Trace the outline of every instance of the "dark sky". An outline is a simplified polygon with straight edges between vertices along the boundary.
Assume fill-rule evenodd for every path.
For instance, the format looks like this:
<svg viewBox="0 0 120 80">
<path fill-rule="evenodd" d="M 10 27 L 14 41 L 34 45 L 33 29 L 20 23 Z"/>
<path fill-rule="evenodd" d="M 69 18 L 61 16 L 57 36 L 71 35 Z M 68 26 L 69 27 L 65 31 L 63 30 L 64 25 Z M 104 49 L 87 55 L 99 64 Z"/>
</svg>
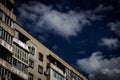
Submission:
<svg viewBox="0 0 120 80">
<path fill-rule="evenodd" d="M 25 29 L 35 37 L 46 46 L 57 54 L 65 60 L 74 66 L 78 69 L 83 73 L 88 75 L 87 76 L 92 80 L 119 80 L 120 78 L 120 25 L 120 1 L 118 0 L 15 0 L 16 6 L 14 13 L 17 15 L 17 22 Z"/>
</svg>

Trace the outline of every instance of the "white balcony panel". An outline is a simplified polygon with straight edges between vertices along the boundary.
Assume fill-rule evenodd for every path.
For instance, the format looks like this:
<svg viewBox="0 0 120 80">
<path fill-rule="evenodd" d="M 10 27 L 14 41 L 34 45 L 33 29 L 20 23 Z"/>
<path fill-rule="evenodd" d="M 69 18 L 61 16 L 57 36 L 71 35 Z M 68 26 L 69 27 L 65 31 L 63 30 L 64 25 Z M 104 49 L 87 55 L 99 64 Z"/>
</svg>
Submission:
<svg viewBox="0 0 120 80">
<path fill-rule="evenodd" d="M 7 62 L 0 58 L 0 65 L 1 65 L 8 69 L 9 71 L 11 69 L 11 65 Z"/>
<path fill-rule="evenodd" d="M 65 74 L 64 73 L 64 72 L 56 66 L 51 63 L 50 62 L 50 66 L 53 70 L 57 71 L 57 72 L 65 77 L 67 75 Z"/>
<path fill-rule="evenodd" d="M 13 47 L 6 42 L 4 40 L 0 39 L 0 45 L 1 45 L 7 49 L 11 52 L 13 51 Z"/>
<path fill-rule="evenodd" d="M 11 67 L 11 71 L 16 74 L 25 79 L 28 80 L 28 75 L 19 70 L 14 67 Z"/>
<path fill-rule="evenodd" d="M 13 38 L 13 41 L 20 46 L 26 50 L 29 51 L 28 46 L 26 44 L 19 40 L 15 38 Z"/>
</svg>

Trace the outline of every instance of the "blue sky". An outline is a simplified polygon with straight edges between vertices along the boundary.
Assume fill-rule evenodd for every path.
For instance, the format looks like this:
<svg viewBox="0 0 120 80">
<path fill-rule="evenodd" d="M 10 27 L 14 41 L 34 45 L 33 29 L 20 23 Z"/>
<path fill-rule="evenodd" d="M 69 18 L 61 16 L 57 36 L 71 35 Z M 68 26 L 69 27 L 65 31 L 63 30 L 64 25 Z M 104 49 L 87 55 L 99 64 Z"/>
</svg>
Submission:
<svg viewBox="0 0 120 80">
<path fill-rule="evenodd" d="M 17 16 L 17 22 L 25 29 L 30 33 L 42 43 L 61 57 L 68 62 L 74 66 L 78 69 L 84 74 L 88 74 L 87 75 L 90 79 L 91 80 L 119 80 L 120 78 L 120 25 L 120 1 L 118 0 L 65 0 L 15 0 L 16 6 L 15 11 L 14 11 Z"/>
</svg>

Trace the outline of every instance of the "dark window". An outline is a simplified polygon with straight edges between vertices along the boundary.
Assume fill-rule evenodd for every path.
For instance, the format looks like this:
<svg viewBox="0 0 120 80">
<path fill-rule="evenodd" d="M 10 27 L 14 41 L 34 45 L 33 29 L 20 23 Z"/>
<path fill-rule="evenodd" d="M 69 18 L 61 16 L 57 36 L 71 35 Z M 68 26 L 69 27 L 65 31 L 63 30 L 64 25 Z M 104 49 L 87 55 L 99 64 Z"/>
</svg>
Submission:
<svg viewBox="0 0 120 80">
<path fill-rule="evenodd" d="M 5 22 L 8 26 L 9 22 L 9 18 L 6 14 L 5 16 Z"/>
<path fill-rule="evenodd" d="M 30 59 L 29 60 L 29 65 L 32 69 L 34 66 L 34 61 Z"/>
<path fill-rule="evenodd" d="M 0 0 L 0 2 L 4 5 L 5 5 L 5 1 L 7 0 Z"/>
<path fill-rule="evenodd" d="M 17 60 L 13 58 L 13 66 L 17 66 Z"/>
<path fill-rule="evenodd" d="M 29 47 L 30 52 L 33 56 L 35 53 L 35 48 L 33 47 Z"/>
<path fill-rule="evenodd" d="M 38 71 L 41 75 L 43 72 L 43 67 L 39 65 L 38 67 Z"/>
<path fill-rule="evenodd" d="M 14 28 L 14 23 L 11 19 L 10 21 L 10 27 L 13 28 Z"/>
<path fill-rule="evenodd" d="M 1 11 L 0 12 L 0 19 L 5 22 L 5 25 L 6 23 L 9 27 L 13 28 L 14 26 L 14 21 L 8 16 Z M 3 17 L 4 15 L 4 19 Z"/>
<path fill-rule="evenodd" d="M 2 10 L 1 12 L 0 10 L 0 18 L 2 21 L 3 14 Z"/>
<path fill-rule="evenodd" d="M 33 76 L 34 78 L 33 74 L 29 73 L 29 79 L 27 80 L 33 80 Z"/>
<path fill-rule="evenodd" d="M 2 37 L 2 39 L 6 41 L 8 44 L 12 44 L 12 37 L 8 32 L 4 30 L 0 27 L 0 37 Z"/>
<path fill-rule="evenodd" d="M 4 35 L 4 40 L 7 41 L 7 32 L 5 30 Z"/>
<path fill-rule="evenodd" d="M 2 36 L 2 28 L 0 26 L 0 39 Z"/>
<path fill-rule="evenodd" d="M 42 61 L 43 61 L 43 54 L 41 53 L 39 53 L 39 60 Z"/>
<path fill-rule="evenodd" d="M 41 80 L 39 77 L 38 80 Z"/>
<path fill-rule="evenodd" d="M 9 36 L 9 44 L 12 44 L 12 36 Z"/>
</svg>

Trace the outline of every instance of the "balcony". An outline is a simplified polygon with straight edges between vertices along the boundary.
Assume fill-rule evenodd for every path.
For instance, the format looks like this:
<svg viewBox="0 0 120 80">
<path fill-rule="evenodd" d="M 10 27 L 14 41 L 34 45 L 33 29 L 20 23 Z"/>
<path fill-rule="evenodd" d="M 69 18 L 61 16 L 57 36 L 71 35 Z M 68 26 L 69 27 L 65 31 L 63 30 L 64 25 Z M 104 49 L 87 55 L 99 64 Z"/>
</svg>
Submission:
<svg viewBox="0 0 120 80">
<path fill-rule="evenodd" d="M 3 11 L 15 21 L 16 21 L 16 17 L 14 13 L 13 15 L 13 12 L 8 9 L 1 3 L 0 4 L 0 9 Z"/>
<path fill-rule="evenodd" d="M 6 31 L 13 36 L 14 36 L 14 32 L 13 29 L 12 29 L 9 27 L 7 26 L 9 25 L 5 24 L 1 19 L 0 22 L 0 26 Z"/>
<path fill-rule="evenodd" d="M 28 80 L 28 75 L 13 67 L 7 62 L 4 60 L 0 58 L 0 65 L 1 65 L 5 68 L 12 72 L 12 73 L 16 74 L 22 78 L 26 79 L 27 80 Z"/>
<path fill-rule="evenodd" d="M 13 51 L 13 47 L 6 42 L 4 40 L 0 39 L 0 45 L 1 45 L 12 53 Z"/>
<path fill-rule="evenodd" d="M 29 53 L 29 49 L 27 45 L 21 41 L 15 38 L 13 38 L 13 42 L 14 42 L 24 49 L 28 51 Z"/>
<path fill-rule="evenodd" d="M 11 71 L 15 74 L 16 74 L 21 77 L 25 79 L 26 80 L 28 80 L 28 75 L 26 74 L 14 67 L 11 67 Z"/>
<path fill-rule="evenodd" d="M 66 75 L 63 71 L 53 64 L 52 63 L 48 63 L 49 67 L 56 71 L 60 74 L 65 77 Z"/>
<path fill-rule="evenodd" d="M 0 65 L 4 66 L 6 69 L 10 70 L 11 69 L 11 65 L 7 62 L 4 60 L 0 58 Z"/>
</svg>

